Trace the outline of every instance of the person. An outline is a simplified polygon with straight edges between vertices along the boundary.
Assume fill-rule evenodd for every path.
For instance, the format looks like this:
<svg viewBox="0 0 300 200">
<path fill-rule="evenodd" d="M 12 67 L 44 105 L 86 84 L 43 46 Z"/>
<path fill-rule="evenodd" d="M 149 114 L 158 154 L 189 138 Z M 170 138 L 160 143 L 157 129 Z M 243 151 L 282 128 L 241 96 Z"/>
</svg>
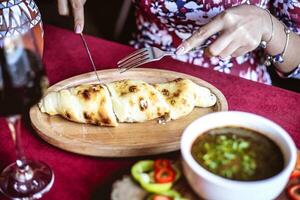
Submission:
<svg viewBox="0 0 300 200">
<path fill-rule="evenodd" d="M 66 16 L 72 14 L 74 18 L 74 30 L 76 34 L 82 33 L 82 32 L 84 28 L 84 5 L 86 2 L 86 0 L 57 0 L 58 9 L 58 13 L 61 15 Z"/>
<path fill-rule="evenodd" d="M 130 43 L 136 48 L 141 48 L 147 46 L 155 46 L 167 51 L 171 51 L 175 52 L 174 58 L 182 61 L 191 63 L 222 72 L 235 75 L 255 81 L 267 84 L 272 84 L 271 79 L 269 75 L 267 66 L 271 64 L 281 77 L 287 77 L 300 78 L 300 47 L 300 15 L 300 2 L 296 1 L 292 1 L 274 0 L 270 1 L 256 0 L 236 0 L 230 1 L 210 0 L 206 1 L 194 0 L 133 0 L 136 10 L 136 14 L 137 32 L 134 40 Z M 69 0 L 75 9 L 74 15 L 76 28 L 79 23 L 80 29 L 75 28 L 76 32 L 83 29 L 83 6 L 86 0 Z M 65 3 L 67 0 L 57 0 Z M 207 48 L 201 48 L 203 44 Z M 78 5 L 82 6 L 79 10 Z"/>
</svg>

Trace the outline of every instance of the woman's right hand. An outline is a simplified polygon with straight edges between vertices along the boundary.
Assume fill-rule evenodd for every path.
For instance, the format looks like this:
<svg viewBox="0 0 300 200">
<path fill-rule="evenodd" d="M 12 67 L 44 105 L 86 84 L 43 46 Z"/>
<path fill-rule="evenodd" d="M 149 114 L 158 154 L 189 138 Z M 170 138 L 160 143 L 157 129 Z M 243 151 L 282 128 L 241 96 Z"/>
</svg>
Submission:
<svg viewBox="0 0 300 200">
<path fill-rule="evenodd" d="M 197 47 L 213 35 L 219 32 L 220 36 L 208 47 L 209 53 L 213 56 L 219 56 L 222 58 L 227 58 L 230 56 L 236 57 L 240 56 L 257 48 L 262 40 L 268 41 L 271 36 L 271 24 L 270 17 L 266 11 L 262 9 L 252 5 L 244 5 L 246 4 L 230 8 L 225 11 L 217 16 L 208 23 L 195 32 L 192 36 L 185 41 L 179 46 L 177 51 L 177 55 L 181 55 L 186 53 L 192 49 Z"/>
<path fill-rule="evenodd" d="M 72 9 L 72 13 L 74 18 L 74 29 L 75 33 L 80 33 L 83 31 L 84 23 L 84 5 L 86 1 L 87 0 L 57 0 L 58 4 L 58 11 L 60 15 L 70 15 L 70 9 Z M 70 4 L 70 8 L 69 6 Z"/>
</svg>

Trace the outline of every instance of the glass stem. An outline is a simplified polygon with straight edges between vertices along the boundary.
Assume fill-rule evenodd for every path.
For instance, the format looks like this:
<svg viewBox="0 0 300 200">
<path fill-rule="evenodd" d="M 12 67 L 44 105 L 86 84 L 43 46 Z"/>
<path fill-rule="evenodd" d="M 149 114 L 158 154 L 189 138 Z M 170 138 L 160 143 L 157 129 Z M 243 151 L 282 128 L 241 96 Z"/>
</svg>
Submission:
<svg viewBox="0 0 300 200">
<path fill-rule="evenodd" d="M 15 116 L 11 116 L 6 119 L 8 124 L 9 129 L 11 133 L 15 145 L 16 155 L 16 163 L 20 171 L 21 170 L 25 170 L 26 164 L 26 158 L 22 147 L 20 133 L 21 135 L 20 129 L 21 119 L 21 115 L 13 115 Z"/>
</svg>

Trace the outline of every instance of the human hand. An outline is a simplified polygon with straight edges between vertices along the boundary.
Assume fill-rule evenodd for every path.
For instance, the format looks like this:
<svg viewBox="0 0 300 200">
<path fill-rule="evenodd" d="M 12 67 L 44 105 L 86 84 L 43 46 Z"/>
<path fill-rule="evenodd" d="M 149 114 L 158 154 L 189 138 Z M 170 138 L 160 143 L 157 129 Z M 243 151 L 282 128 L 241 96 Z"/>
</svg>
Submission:
<svg viewBox="0 0 300 200">
<path fill-rule="evenodd" d="M 69 15 L 70 13 L 70 9 L 69 5 L 71 6 L 72 12 L 74 19 L 74 31 L 77 33 L 81 33 L 83 29 L 84 25 L 84 5 L 86 1 L 87 0 L 57 0 L 58 6 L 58 11 L 60 15 Z"/>
<path fill-rule="evenodd" d="M 248 52 L 256 49 L 262 40 L 267 41 L 271 38 L 272 32 L 272 26 L 269 14 L 264 10 L 255 6 L 249 5 L 242 5 L 236 7 L 230 8 L 217 16 L 211 21 L 198 30 L 189 38 L 179 46 L 176 52 L 177 55 L 181 55 L 200 45 L 211 36 L 219 32 L 220 32 L 220 36 L 208 47 L 209 53 L 213 56 L 219 56 L 222 58 L 226 58 L 230 56 L 235 57 L 243 55 Z"/>
</svg>

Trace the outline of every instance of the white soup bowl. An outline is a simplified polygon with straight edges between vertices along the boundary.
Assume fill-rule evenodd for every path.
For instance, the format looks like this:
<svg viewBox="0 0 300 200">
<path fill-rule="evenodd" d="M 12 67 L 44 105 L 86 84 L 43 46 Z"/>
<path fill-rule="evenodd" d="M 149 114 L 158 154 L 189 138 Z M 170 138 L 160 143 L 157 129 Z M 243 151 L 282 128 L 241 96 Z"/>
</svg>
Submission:
<svg viewBox="0 0 300 200">
<path fill-rule="evenodd" d="M 206 199 L 217 200 L 262 200 L 275 199 L 284 189 L 289 179 L 289 177 L 296 164 L 297 151 L 294 142 L 285 130 L 273 122 L 263 117 L 253 114 L 244 112 L 232 111 L 226 111 L 209 114 L 199 118 L 190 124 L 184 131 L 181 140 L 181 149 L 183 169 L 185 176 L 193 190 L 200 196 Z M 225 126 L 231 126 L 247 128 L 258 132 L 269 138 L 277 144 L 283 154 L 284 162 L 283 170 L 275 176 L 266 179 L 255 181 L 239 181 L 227 179 L 210 172 L 198 164 L 191 154 L 192 143 L 202 134 L 207 131 L 216 128 Z"/>
</svg>

